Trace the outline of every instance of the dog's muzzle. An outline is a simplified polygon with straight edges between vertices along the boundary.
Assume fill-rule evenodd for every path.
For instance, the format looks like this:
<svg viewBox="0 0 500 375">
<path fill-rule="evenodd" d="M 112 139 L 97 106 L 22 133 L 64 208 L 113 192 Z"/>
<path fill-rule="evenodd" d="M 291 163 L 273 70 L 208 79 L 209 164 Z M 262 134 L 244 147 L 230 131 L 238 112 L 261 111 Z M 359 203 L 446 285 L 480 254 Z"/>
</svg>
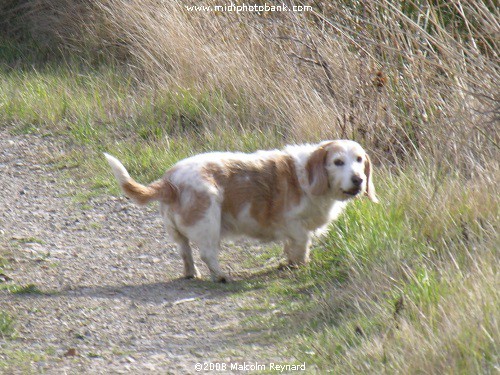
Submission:
<svg viewBox="0 0 500 375">
<path fill-rule="evenodd" d="M 343 193 L 347 195 L 354 196 L 358 195 L 362 190 L 361 187 L 356 187 L 349 190 L 343 191 Z"/>
</svg>

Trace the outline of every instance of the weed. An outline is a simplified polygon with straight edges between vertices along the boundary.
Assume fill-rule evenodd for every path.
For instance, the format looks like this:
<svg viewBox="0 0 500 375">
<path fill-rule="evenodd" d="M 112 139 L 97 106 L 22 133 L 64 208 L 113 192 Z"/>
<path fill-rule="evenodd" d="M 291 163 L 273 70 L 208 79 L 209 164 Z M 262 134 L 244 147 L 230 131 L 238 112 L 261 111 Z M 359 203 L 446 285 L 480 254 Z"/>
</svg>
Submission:
<svg viewBox="0 0 500 375">
<path fill-rule="evenodd" d="M 14 331 L 14 318 L 9 314 L 3 311 L 0 311 L 0 335 L 4 338 L 10 336 Z"/>
<path fill-rule="evenodd" d="M 0 290 L 5 290 L 13 294 L 21 295 L 28 294 L 45 294 L 44 292 L 39 289 L 36 285 L 32 284 L 28 284 L 23 286 L 19 285 L 0 285 Z"/>
<path fill-rule="evenodd" d="M 23 237 L 21 238 L 15 238 L 15 241 L 19 244 L 27 244 L 31 243 L 44 244 L 46 243 L 42 240 L 38 238 L 34 237 Z"/>
</svg>

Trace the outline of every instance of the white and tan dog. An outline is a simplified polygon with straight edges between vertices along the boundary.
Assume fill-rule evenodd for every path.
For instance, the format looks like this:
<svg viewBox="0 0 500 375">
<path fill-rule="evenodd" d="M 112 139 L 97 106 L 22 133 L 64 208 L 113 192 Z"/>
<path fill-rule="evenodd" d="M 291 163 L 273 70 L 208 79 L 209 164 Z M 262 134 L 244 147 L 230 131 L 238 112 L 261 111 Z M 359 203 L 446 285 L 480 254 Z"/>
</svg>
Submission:
<svg viewBox="0 0 500 375">
<path fill-rule="evenodd" d="M 349 200 L 364 193 L 373 201 L 377 201 L 372 180 L 372 167 L 369 157 L 357 142 L 345 140 L 336 140 L 313 144 L 289 146 L 283 150 L 261 151 L 252 154 L 220 152 L 202 154 L 182 160 L 166 172 L 163 178 L 147 186 L 142 185 L 134 181 L 120 162 L 112 156 L 105 154 L 110 165 L 125 194 L 140 205 L 155 200 L 160 202 L 160 211 L 169 233 L 178 245 L 184 264 L 184 277 L 189 278 L 200 276 L 193 260 L 190 242 L 198 246 L 203 261 L 207 264 L 214 280 L 224 282 L 228 279 L 220 267 L 218 259 L 221 238 L 227 235 L 246 235 L 267 241 L 280 240 L 284 242 L 284 252 L 291 266 L 308 262 L 311 233 L 324 227 L 339 215 Z"/>
</svg>

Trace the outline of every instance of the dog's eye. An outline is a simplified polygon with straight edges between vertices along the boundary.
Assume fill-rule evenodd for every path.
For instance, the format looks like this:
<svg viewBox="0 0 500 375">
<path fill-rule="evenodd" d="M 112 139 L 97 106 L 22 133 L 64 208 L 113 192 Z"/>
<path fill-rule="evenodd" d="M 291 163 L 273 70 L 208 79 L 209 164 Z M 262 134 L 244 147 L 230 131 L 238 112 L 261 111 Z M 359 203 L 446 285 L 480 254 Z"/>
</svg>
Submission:
<svg viewBox="0 0 500 375">
<path fill-rule="evenodd" d="M 344 165 L 344 161 L 340 160 L 341 159 L 336 159 L 335 161 L 334 159 L 334 164 L 337 166 L 342 166 Z"/>
<path fill-rule="evenodd" d="M 362 157 L 360 156 L 357 157 L 357 162 L 361 163 L 362 161 Z"/>
</svg>

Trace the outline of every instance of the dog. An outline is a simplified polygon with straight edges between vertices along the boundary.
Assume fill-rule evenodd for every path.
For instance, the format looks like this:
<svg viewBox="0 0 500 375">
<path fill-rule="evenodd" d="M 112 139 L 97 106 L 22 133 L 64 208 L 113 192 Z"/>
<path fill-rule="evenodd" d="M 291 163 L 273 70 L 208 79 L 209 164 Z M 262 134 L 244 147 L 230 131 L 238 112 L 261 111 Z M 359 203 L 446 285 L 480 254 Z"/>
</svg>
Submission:
<svg viewBox="0 0 500 375">
<path fill-rule="evenodd" d="M 218 259 L 221 238 L 232 235 L 245 235 L 265 241 L 283 241 L 286 258 L 290 266 L 297 266 L 308 262 L 312 234 L 323 229 L 342 212 L 348 202 L 364 194 L 372 201 L 377 202 L 372 176 L 372 166 L 369 156 L 358 143 L 348 140 L 330 140 L 318 144 L 292 145 L 281 150 L 259 151 L 251 154 L 226 152 L 213 152 L 201 154 L 182 160 L 169 169 L 161 179 L 145 186 L 133 180 L 121 162 L 109 154 L 105 156 L 125 195 L 141 206 L 151 201 L 160 201 L 160 213 L 166 225 L 167 231 L 178 246 L 184 265 L 184 277 L 189 278 L 200 277 L 194 262 L 190 243 L 197 245 L 202 259 L 209 269 L 215 281 L 226 282 L 229 278 L 221 269 Z"/>
</svg>

